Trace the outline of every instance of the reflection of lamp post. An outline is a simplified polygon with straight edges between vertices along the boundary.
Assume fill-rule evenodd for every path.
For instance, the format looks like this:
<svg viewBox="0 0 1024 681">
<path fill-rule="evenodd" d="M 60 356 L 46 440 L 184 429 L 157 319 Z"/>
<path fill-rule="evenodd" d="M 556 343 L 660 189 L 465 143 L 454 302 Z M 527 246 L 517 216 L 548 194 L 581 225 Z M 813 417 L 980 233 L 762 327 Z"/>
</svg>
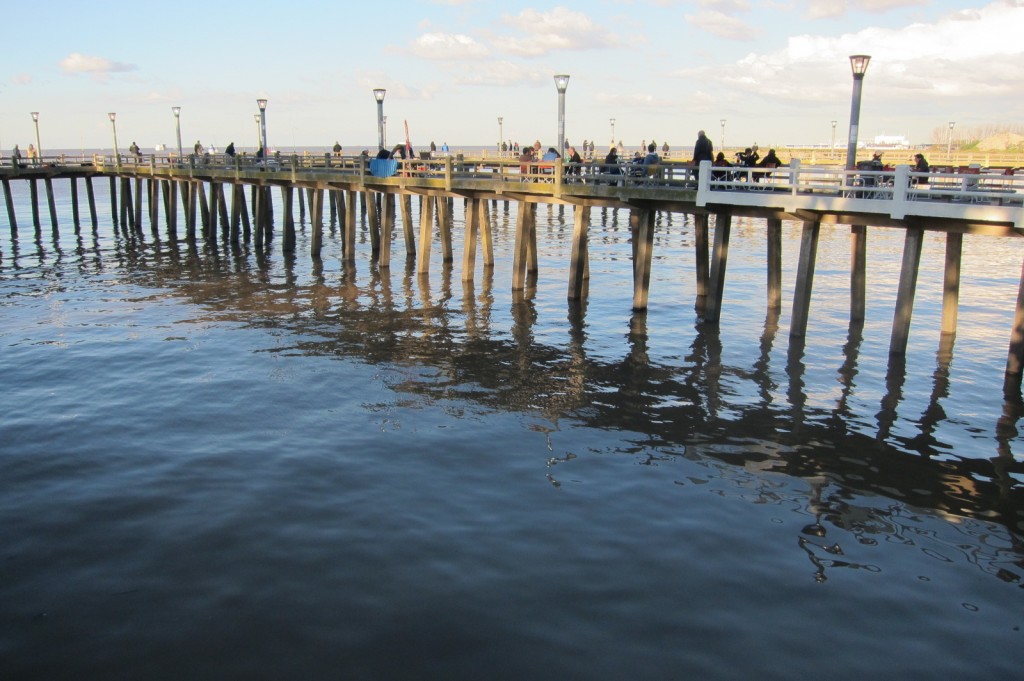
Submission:
<svg viewBox="0 0 1024 681">
<path fill-rule="evenodd" d="M 721 142 L 720 151 L 724 152 L 725 144 L 725 131 L 726 119 L 720 119 L 721 129 Z"/>
<path fill-rule="evenodd" d="M 31 112 L 31 116 L 34 122 L 36 141 L 36 157 L 35 162 L 42 163 L 42 151 L 40 141 L 38 121 L 39 116 L 39 112 Z"/>
<path fill-rule="evenodd" d="M 832 136 L 829 156 L 831 159 L 834 155 L 835 145 L 835 138 L 837 121 L 832 119 L 831 123 L 832 129 Z"/>
<path fill-rule="evenodd" d="M 849 57 L 854 80 L 851 111 L 849 135 L 846 164 L 847 169 L 853 169 L 855 165 L 862 89 L 863 80 L 871 57 L 867 55 L 853 55 Z"/>
<path fill-rule="evenodd" d="M 611 132 L 611 146 L 614 147 L 615 145 L 615 128 L 616 118 L 610 118 Z"/>
<path fill-rule="evenodd" d="M 947 160 L 951 160 L 951 147 L 953 132 L 955 125 L 955 121 L 949 121 L 949 129 L 947 141 Z"/>
<path fill-rule="evenodd" d="M 118 149 L 116 127 L 116 113 L 111 111 L 108 115 L 110 120 L 112 124 L 114 153 L 115 157 L 115 162 L 117 166 L 120 166 L 120 159 Z"/>
<path fill-rule="evenodd" d="M 497 118 L 499 126 L 499 139 L 497 149 L 498 147 L 499 155 L 500 157 L 501 146 L 504 140 L 503 133 L 503 117 L 499 117 Z"/>
<path fill-rule="evenodd" d="M 383 101 L 387 91 L 383 88 L 376 88 L 372 91 L 377 104 L 378 126 L 378 135 L 379 149 L 385 148 L 383 109 Z"/>
<path fill-rule="evenodd" d="M 264 98 L 260 98 L 256 100 L 260 110 L 259 117 L 260 121 L 260 141 L 265 157 L 268 153 L 266 125 L 266 117 L 265 113 L 268 100 Z"/>
<path fill-rule="evenodd" d="M 177 146 L 179 163 L 182 156 L 182 148 L 180 122 L 180 113 L 181 107 L 179 106 L 172 107 L 172 111 L 175 117 Z"/>
<path fill-rule="evenodd" d="M 565 74 L 554 75 L 554 79 L 558 93 L 558 154 L 564 154 L 565 132 L 564 128 L 565 106 L 565 94 L 570 76 Z"/>
</svg>

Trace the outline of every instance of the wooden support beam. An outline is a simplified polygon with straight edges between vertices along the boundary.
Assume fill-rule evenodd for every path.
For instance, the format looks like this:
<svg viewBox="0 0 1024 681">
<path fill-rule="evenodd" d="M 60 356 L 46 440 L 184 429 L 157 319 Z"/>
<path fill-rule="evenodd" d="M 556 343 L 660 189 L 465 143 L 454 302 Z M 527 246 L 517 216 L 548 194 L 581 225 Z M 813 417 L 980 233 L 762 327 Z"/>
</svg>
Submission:
<svg viewBox="0 0 1024 681">
<path fill-rule="evenodd" d="M 239 244 L 241 239 L 241 212 L 245 204 L 244 187 L 240 184 L 232 184 L 231 213 L 229 233 L 229 241 L 233 244 Z"/>
<path fill-rule="evenodd" d="M 920 228 L 906 228 L 905 242 L 889 351 L 891 355 L 896 354 L 901 355 L 905 354 L 908 341 L 920 262 L 924 238 L 924 230 Z"/>
<path fill-rule="evenodd" d="M 417 274 L 428 274 L 431 252 L 435 203 L 434 197 L 422 197 L 422 201 L 420 217 L 420 240 L 417 265 Z"/>
<path fill-rule="evenodd" d="M 221 229 L 222 239 L 227 240 L 229 236 L 229 228 L 230 230 L 226 196 L 226 189 L 224 184 L 218 183 L 216 203 Z"/>
<path fill-rule="evenodd" d="M 305 224 L 306 218 L 306 205 L 305 196 L 306 194 L 301 187 L 298 190 L 299 216 L 299 220 L 300 224 Z"/>
<path fill-rule="evenodd" d="M 780 311 L 782 306 L 782 253 L 781 230 L 781 220 L 769 218 L 767 222 L 767 307 L 769 311 Z"/>
<path fill-rule="evenodd" d="M 438 197 L 437 202 L 437 215 L 442 255 L 442 262 L 453 262 L 452 229 L 452 205 L 449 198 L 445 197 Z"/>
<path fill-rule="evenodd" d="M 791 319 L 790 337 L 805 338 L 812 290 L 817 250 L 820 233 L 820 221 L 804 221 L 802 230 L 800 254 L 795 285 L 793 308 Z"/>
<path fill-rule="evenodd" d="M 72 213 L 72 219 L 74 228 L 77 233 L 80 228 L 80 215 L 77 179 L 76 177 L 70 177 L 69 181 L 71 193 Z"/>
<path fill-rule="evenodd" d="M 368 227 L 371 243 L 371 258 L 375 261 L 379 259 L 380 249 L 380 217 L 378 209 L 378 194 L 370 190 L 364 190 L 364 203 L 367 207 L 367 219 Z"/>
<path fill-rule="evenodd" d="M 249 205 L 246 199 L 244 184 L 237 187 L 239 191 L 238 198 L 238 207 L 241 220 L 242 232 L 242 238 L 247 244 L 252 238 L 252 227 L 248 207 Z"/>
<path fill-rule="evenodd" d="M 37 232 L 41 229 L 39 210 L 38 184 L 36 179 L 33 178 L 29 180 L 30 200 L 33 224 Z"/>
<path fill-rule="evenodd" d="M 293 188 L 290 186 L 281 186 L 283 216 L 284 222 L 283 226 L 282 253 L 294 253 L 296 246 L 296 233 L 293 212 Z M 301 197 L 301 189 L 299 193 Z"/>
<path fill-rule="evenodd" d="M 89 206 L 91 223 L 93 230 L 98 230 L 98 218 L 97 214 L 94 189 L 91 176 L 86 176 L 85 181 L 87 197 L 87 201 Z"/>
<path fill-rule="evenodd" d="M 137 232 L 142 232 L 142 212 L 143 182 L 142 178 L 136 177 L 135 179 L 134 196 L 134 214 L 133 225 Z"/>
<path fill-rule="evenodd" d="M 489 203 L 482 200 L 479 204 L 479 219 L 480 239 L 483 252 L 483 264 L 485 268 L 493 268 L 495 263 L 494 258 L 493 240 L 492 233 Z"/>
<path fill-rule="evenodd" d="M 391 193 L 382 193 L 383 209 L 383 215 L 379 261 L 380 267 L 390 267 L 391 251 L 391 245 L 393 236 L 395 221 L 395 195 Z"/>
<path fill-rule="evenodd" d="M 590 215 L 590 207 L 576 206 L 574 210 L 574 223 L 567 298 L 574 301 L 584 299 L 587 289 L 586 282 L 588 250 Z"/>
<path fill-rule="evenodd" d="M 47 200 L 52 232 L 56 236 L 59 232 L 58 222 L 53 187 L 51 178 L 47 177 L 44 181 L 45 190 L 47 195 Z"/>
<path fill-rule="evenodd" d="M 1005 372 L 1008 376 L 1020 377 L 1024 371 L 1024 263 L 1022 269 L 1020 277 L 1013 326 L 1011 333 L 1007 362 Z"/>
<path fill-rule="evenodd" d="M 253 213 L 253 243 L 256 248 L 262 250 L 264 243 L 264 238 L 265 234 L 263 225 L 264 217 L 264 194 L 260 185 L 253 185 L 251 192 L 252 207 Z"/>
<path fill-rule="evenodd" d="M 480 227 L 480 220 L 479 199 L 472 198 L 467 201 L 465 212 L 465 225 L 462 276 L 462 282 L 472 281 L 475 273 L 476 253 Z"/>
<path fill-rule="evenodd" d="M 851 230 L 851 296 L 850 321 L 854 324 L 862 324 L 866 315 L 866 225 L 852 225 Z"/>
<path fill-rule="evenodd" d="M 119 228 L 118 209 L 117 184 L 117 178 L 112 175 L 109 178 L 110 189 L 109 193 L 111 206 L 111 219 L 115 228 Z"/>
<path fill-rule="evenodd" d="M 319 259 L 321 256 L 323 240 L 323 202 L 324 190 L 318 188 L 314 190 L 311 196 L 310 213 L 311 211 L 311 224 L 310 253 L 312 258 Z"/>
<path fill-rule="evenodd" d="M 720 212 L 715 214 L 715 232 L 710 271 L 709 283 L 710 287 L 703 316 L 705 322 L 719 323 L 724 295 L 724 289 L 731 232 L 731 213 Z"/>
<path fill-rule="evenodd" d="M 528 269 L 529 244 L 531 240 L 535 242 L 535 222 L 534 218 L 535 210 L 535 204 L 520 200 L 518 206 L 513 257 L 513 270 L 512 291 L 521 291 L 525 289 Z"/>
<path fill-rule="evenodd" d="M 218 182 L 211 181 L 209 184 L 209 209 L 210 221 L 207 233 L 207 239 L 214 241 L 217 239 L 218 226 L 220 213 L 219 208 L 220 199 L 222 192 L 222 185 Z"/>
<path fill-rule="evenodd" d="M 199 214 L 202 225 L 202 233 L 204 238 L 209 238 L 210 211 L 209 210 L 204 182 L 200 181 L 193 186 L 196 193 L 196 200 L 199 210 Z"/>
<path fill-rule="evenodd" d="M 945 263 L 944 274 L 942 319 L 941 334 L 946 335 L 953 335 L 957 332 L 958 316 L 959 292 L 961 270 L 963 233 L 947 232 L 946 237 Z"/>
<path fill-rule="evenodd" d="M 355 262 L 356 224 L 357 223 L 356 214 L 358 203 L 359 192 L 350 189 L 346 194 L 345 217 L 343 245 L 343 257 L 345 262 Z"/>
<path fill-rule="evenodd" d="M 196 193 L 195 183 L 188 181 L 183 181 L 182 185 L 183 193 L 183 201 L 185 209 L 186 239 L 190 242 L 194 242 L 196 237 L 197 192 Z"/>
<path fill-rule="evenodd" d="M 632 212 L 636 216 L 637 228 L 633 233 L 634 247 L 634 262 L 633 266 L 634 280 L 634 289 L 632 310 L 637 311 L 646 310 L 648 305 L 651 271 L 653 259 L 653 249 L 656 211 L 647 209 L 638 209 Z"/>
<path fill-rule="evenodd" d="M 159 202 L 157 199 L 157 194 L 158 188 L 156 182 L 150 177 L 146 182 L 149 218 L 152 232 L 154 236 L 158 236 L 158 210 Z"/>
<path fill-rule="evenodd" d="M 3 178 L 2 183 L 5 200 L 11 233 L 14 237 L 17 233 L 17 222 L 10 182 L 7 178 Z"/>
<path fill-rule="evenodd" d="M 696 306 L 698 313 L 703 314 L 710 289 L 709 259 L 709 217 L 706 213 L 693 215 L 694 221 L 695 272 L 696 278 Z"/>
<path fill-rule="evenodd" d="M 537 273 L 539 269 L 536 224 L 536 204 L 529 204 L 530 208 L 527 212 L 527 217 L 529 225 L 527 233 L 526 253 L 527 261 L 527 273 Z"/>
<path fill-rule="evenodd" d="M 400 209 L 403 227 L 403 234 L 405 242 L 407 258 L 415 257 L 416 253 L 416 247 L 415 236 L 413 228 L 412 211 L 412 195 L 404 193 L 400 195 Z"/>
<path fill-rule="evenodd" d="M 176 239 L 177 235 L 178 215 L 178 182 L 171 180 L 165 181 L 166 197 L 166 201 L 167 225 L 169 238 Z"/>
</svg>

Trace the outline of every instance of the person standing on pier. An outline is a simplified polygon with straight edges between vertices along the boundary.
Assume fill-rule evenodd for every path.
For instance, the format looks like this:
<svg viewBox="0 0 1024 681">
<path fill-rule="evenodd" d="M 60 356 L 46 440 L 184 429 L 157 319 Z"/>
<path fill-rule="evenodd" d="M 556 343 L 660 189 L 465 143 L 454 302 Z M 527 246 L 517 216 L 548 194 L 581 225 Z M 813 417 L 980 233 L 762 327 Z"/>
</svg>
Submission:
<svg viewBox="0 0 1024 681">
<path fill-rule="evenodd" d="M 16 144 L 13 148 L 11 156 L 13 166 L 18 167 L 22 156 L 18 145 Z"/>
<path fill-rule="evenodd" d="M 713 163 L 714 157 L 713 144 L 706 134 L 704 130 L 700 130 L 694 148 L 693 163 L 695 167 L 694 172 L 694 179 L 697 180 L 699 176 L 698 170 L 700 162 L 706 160 Z"/>
<path fill-rule="evenodd" d="M 200 156 L 203 154 L 204 150 L 203 146 L 198 139 L 194 146 L 194 153 L 196 156 Z"/>
<path fill-rule="evenodd" d="M 228 146 L 225 149 L 225 155 L 231 158 L 235 158 L 235 148 L 233 142 L 230 142 Z"/>
<path fill-rule="evenodd" d="M 333 147 L 333 153 L 335 157 L 341 156 L 342 148 L 342 147 L 338 141 L 336 141 Z"/>
<path fill-rule="evenodd" d="M 27 154 L 28 159 L 31 164 L 34 165 L 37 163 L 37 152 L 34 146 L 30 143 L 28 147 Z"/>
</svg>

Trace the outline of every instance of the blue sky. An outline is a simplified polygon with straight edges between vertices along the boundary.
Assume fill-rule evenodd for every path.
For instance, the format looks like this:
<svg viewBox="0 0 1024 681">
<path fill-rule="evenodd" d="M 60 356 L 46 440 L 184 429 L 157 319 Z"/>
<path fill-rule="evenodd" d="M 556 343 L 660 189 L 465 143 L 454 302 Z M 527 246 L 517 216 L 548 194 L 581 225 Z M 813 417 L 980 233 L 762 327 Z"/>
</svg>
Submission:
<svg viewBox="0 0 1024 681">
<path fill-rule="evenodd" d="M 958 128 L 1024 122 L 1024 0 L 698 0 L 575 0 L 552 4 L 506 0 L 391 0 L 372 3 L 325 1 L 251 2 L 94 2 L 1 0 L 6 58 L 0 68 L 0 146 L 6 154 L 16 142 L 24 150 L 35 137 L 30 111 L 38 111 L 43 149 L 111 147 L 110 111 L 116 111 L 120 145 L 176 145 L 172 106 L 180 105 L 183 142 L 250 147 L 256 140 L 256 98 L 268 97 L 268 137 L 271 148 L 341 144 L 351 151 L 376 145 L 376 106 L 371 89 L 384 86 L 389 142 L 401 141 L 401 121 L 408 121 L 413 144 L 483 145 L 498 142 L 500 115 L 505 139 L 552 144 L 557 137 L 557 96 L 552 75 L 565 72 L 571 76 L 566 98 L 566 137 L 573 142 L 596 138 L 606 148 L 615 117 L 615 137 L 632 146 L 651 139 L 688 147 L 703 127 L 718 147 L 724 118 L 726 145 L 828 144 L 835 119 L 837 144 L 846 141 L 852 85 L 848 55 L 861 53 L 873 55 L 864 86 L 860 138 L 904 134 L 917 144 L 932 141 L 933 132 L 956 120 Z"/>
</svg>

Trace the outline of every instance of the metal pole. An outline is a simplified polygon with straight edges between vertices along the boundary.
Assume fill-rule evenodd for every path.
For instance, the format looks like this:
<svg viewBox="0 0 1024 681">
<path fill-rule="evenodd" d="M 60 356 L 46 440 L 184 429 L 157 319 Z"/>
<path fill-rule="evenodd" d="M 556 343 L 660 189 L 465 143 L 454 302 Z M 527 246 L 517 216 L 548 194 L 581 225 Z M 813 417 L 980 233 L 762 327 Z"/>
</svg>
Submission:
<svg viewBox="0 0 1024 681">
<path fill-rule="evenodd" d="M 254 120 L 256 125 L 257 131 L 257 143 L 256 147 L 257 149 L 261 146 L 262 138 L 260 124 L 260 114 L 254 114 Z"/>
<path fill-rule="evenodd" d="M 265 159 L 269 154 L 267 142 L 266 121 L 266 117 L 265 112 L 267 104 L 267 99 L 261 98 L 257 100 L 260 111 L 260 121 L 261 143 Z"/>
<path fill-rule="evenodd" d="M 947 143 L 947 161 L 951 161 L 951 147 L 953 131 L 955 126 L 955 122 L 950 120 L 949 127 Z M 38 148 L 38 142 L 37 145 Z"/>
<path fill-rule="evenodd" d="M 832 131 L 832 136 L 829 155 L 830 159 L 834 157 L 835 149 L 835 143 L 836 127 L 837 123 L 836 119 L 831 121 Z"/>
<path fill-rule="evenodd" d="M 386 95 L 386 90 L 383 88 L 376 88 L 372 91 L 377 104 L 377 115 L 378 137 L 378 149 L 385 149 L 384 119 L 383 110 L 383 101 Z"/>
<path fill-rule="evenodd" d="M 556 87 L 558 90 L 558 145 L 557 150 L 560 155 L 564 154 L 565 132 L 564 120 L 565 116 L 565 93 L 570 76 L 563 74 L 554 76 Z"/>
<path fill-rule="evenodd" d="M 175 116 L 176 134 L 178 157 L 178 161 L 180 162 L 183 155 L 181 136 L 180 119 L 180 111 L 181 107 L 176 106 L 171 108 Z"/>
<path fill-rule="evenodd" d="M 503 133 L 503 117 L 498 117 L 499 131 L 499 138 L 498 145 L 499 157 L 501 153 L 501 146 L 504 140 Z"/>
<path fill-rule="evenodd" d="M 724 152 L 725 144 L 725 131 L 726 119 L 720 119 L 721 127 L 721 136 L 720 151 Z"/>
<path fill-rule="evenodd" d="M 614 147 L 615 145 L 615 125 L 616 121 L 615 117 L 610 119 L 611 129 L 611 146 Z"/>
<path fill-rule="evenodd" d="M 113 143 L 115 159 L 115 165 L 120 168 L 121 162 L 118 149 L 116 126 L 116 113 L 111 111 L 108 115 L 112 125 L 113 137 Z"/>
<path fill-rule="evenodd" d="M 866 55 L 852 55 L 850 58 L 854 82 L 851 109 L 850 126 L 847 153 L 846 166 L 848 170 L 854 169 L 856 162 L 857 143 L 859 128 L 859 121 L 863 80 L 870 57 Z"/>
<path fill-rule="evenodd" d="M 33 119 L 35 127 L 36 145 L 36 163 L 42 164 L 42 152 L 40 140 L 38 121 L 39 113 L 37 112 L 32 112 L 31 115 Z"/>
<path fill-rule="evenodd" d="M 385 149 L 387 145 L 387 115 L 384 115 L 382 120 L 383 122 L 383 137 Z"/>
</svg>

